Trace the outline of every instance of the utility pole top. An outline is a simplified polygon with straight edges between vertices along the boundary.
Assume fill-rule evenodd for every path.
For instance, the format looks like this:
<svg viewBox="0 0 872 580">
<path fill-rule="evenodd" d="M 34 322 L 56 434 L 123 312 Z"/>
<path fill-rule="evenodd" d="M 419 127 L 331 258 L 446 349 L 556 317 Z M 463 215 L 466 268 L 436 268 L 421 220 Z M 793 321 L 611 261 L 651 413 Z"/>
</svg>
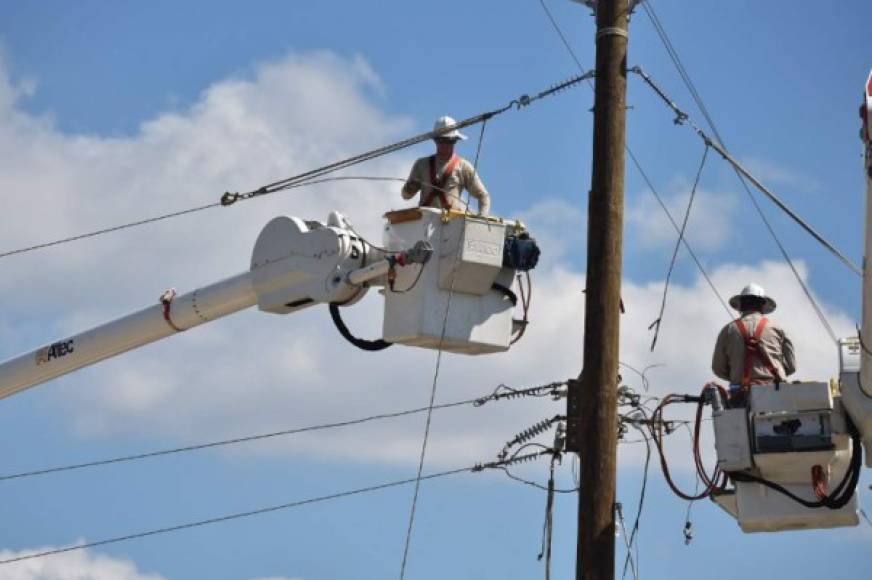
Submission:
<svg viewBox="0 0 872 580">
<path fill-rule="evenodd" d="M 598 0 L 570 0 L 572 1 L 586 6 L 592 10 L 593 14 L 596 14 Z M 636 6 L 644 0 L 627 0 L 628 9 L 628 13 L 632 13 Z"/>
</svg>

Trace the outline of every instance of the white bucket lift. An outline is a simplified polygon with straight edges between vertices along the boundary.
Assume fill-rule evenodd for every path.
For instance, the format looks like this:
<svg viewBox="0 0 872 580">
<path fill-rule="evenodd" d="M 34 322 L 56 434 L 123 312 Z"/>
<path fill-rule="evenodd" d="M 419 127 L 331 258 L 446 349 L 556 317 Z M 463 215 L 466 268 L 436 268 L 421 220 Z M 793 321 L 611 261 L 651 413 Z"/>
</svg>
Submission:
<svg viewBox="0 0 872 580">
<path fill-rule="evenodd" d="M 508 350 L 514 330 L 512 311 L 517 299 L 510 288 L 516 271 L 534 268 L 540 251 L 521 223 L 428 208 L 415 208 L 387 213 L 386 248 L 373 247 L 361 238 L 339 213 L 332 212 L 325 223 L 284 216 L 275 217 L 261 230 L 254 247 L 249 271 L 177 297 L 174 290 L 167 290 L 155 305 L 74 336 L 67 337 L 0 364 L 0 398 L 146 344 L 255 305 L 264 312 L 286 315 L 317 304 L 329 304 L 334 321 L 342 334 L 356 344 L 379 343 L 379 349 L 394 343 L 468 354 L 485 354 Z M 340 308 L 356 303 L 373 286 L 384 286 L 384 340 L 364 341 L 351 336 L 338 314 Z"/>
<path fill-rule="evenodd" d="M 866 200 L 862 324 L 857 337 L 840 340 L 840 372 L 838 384 L 822 382 L 774 385 L 753 385 L 750 390 L 750 408 L 723 409 L 716 406 L 713 417 L 719 468 L 732 476 L 735 490 L 713 494 L 712 499 L 734 517 L 744 532 L 823 528 L 858 525 L 855 489 L 862 464 L 863 446 L 866 452 L 866 466 L 872 467 L 872 352 L 872 274 L 869 268 L 872 257 L 872 77 L 871 73 L 864 87 L 864 97 L 860 112 L 862 127 L 860 135 L 865 150 Z"/>
<path fill-rule="evenodd" d="M 398 271 L 396 279 L 385 290 L 384 339 L 390 342 L 428 348 L 442 348 L 447 351 L 469 354 L 480 354 L 506 351 L 509 347 L 513 325 L 513 300 L 503 289 L 511 288 L 515 269 L 504 266 L 504 250 L 507 236 L 524 232 L 520 224 L 487 217 L 475 217 L 429 208 L 415 208 L 387 213 L 384 234 L 384 243 L 388 251 L 395 251 L 416 240 L 424 240 L 434 248 L 434 258 L 425 264 Z"/>
<path fill-rule="evenodd" d="M 758 481 L 742 480 L 743 475 L 766 481 L 812 504 L 820 501 L 814 492 L 815 469 L 829 492 L 848 476 L 853 448 L 847 428 L 840 395 L 834 396 L 829 383 L 812 383 L 755 385 L 751 387 L 750 407 L 714 410 L 713 419 L 719 468 L 732 475 L 735 491 L 712 495 L 713 500 L 735 518 L 744 532 L 753 532 L 849 526 L 858 525 L 855 494 L 843 507 L 832 509 L 825 506 L 807 507 L 779 490 Z"/>
</svg>

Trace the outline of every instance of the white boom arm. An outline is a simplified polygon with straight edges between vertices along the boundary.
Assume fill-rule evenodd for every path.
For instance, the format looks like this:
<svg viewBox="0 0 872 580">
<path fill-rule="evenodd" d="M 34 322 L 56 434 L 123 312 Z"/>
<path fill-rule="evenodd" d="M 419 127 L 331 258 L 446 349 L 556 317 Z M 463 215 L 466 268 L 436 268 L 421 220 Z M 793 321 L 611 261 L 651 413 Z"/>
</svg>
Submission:
<svg viewBox="0 0 872 580">
<path fill-rule="evenodd" d="M 871 72 L 864 89 L 864 100 L 859 112 L 862 120 L 861 139 L 865 148 L 864 167 L 866 184 L 865 236 L 863 270 L 862 309 L 862 322 L 859 334 L 859 344 L 853 347 L 860 350 L 860 366 L 859 373 L 854 380 L 844 380 L 846 373 L 843 372 L 843 396 L 846 408 L 862 435 L 866 454 L 866 466 L 872 468 L 872 265 L 870 261 L 872 257 L 872 74 Z"/>
<path fill-rule="evenodd" d="M 68 337 L 0 364 L 0 399 L 94 363 L 255 305 L 268 312 L 288 313 L 319 303 L 338 302 L 347 304 L 360 299 L 369 287 L 365 284 L 382 278 L 394 264 L 424 264 L 432 251 L 427 244 L 420 243 L 408 251 L 389 255 L 368 245 L 348 227 L 341 215 L 334 212 L 325 224 L 286 217 L 274 218 L 262 231 L 255 245 L 250 271 L 176 297 L 173 290 L 166 291 L 158 304 L 76 335 Z"/>
<path fill-rule="evenodd" d="M 69 337 L 7 361 L 0 366 L 0 398 L 9 396 L 27 388 L 68 373 L 80 368 L 169 336 L 183 329 L 187 329 L 257 304 L 257 297 L 252 287 L 249 273 L 245 273 L 177 297 L 171 304 L 171 322 L 164 318 L 164 305 L 158 304 L 76 335 Z"/>
</svg>

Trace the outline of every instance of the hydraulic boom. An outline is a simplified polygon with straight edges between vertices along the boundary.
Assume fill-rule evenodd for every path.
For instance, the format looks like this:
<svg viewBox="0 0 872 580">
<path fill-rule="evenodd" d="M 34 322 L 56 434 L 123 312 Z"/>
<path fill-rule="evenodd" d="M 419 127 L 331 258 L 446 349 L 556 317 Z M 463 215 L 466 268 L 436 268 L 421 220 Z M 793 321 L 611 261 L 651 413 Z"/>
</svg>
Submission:
<svg viewBox="0 0 872 580">
<path fill-rule="evenodd" d="M 325 223 L 284 216 L 272 219 L 256 238 L 249 271 L 176 297 L 174 288 L 164 291 L 157 304 L 76 335 L 68 336 L 0 364 L 0 399 L 72 371 L 255 305 L 264 312 L 287 314 L 321 303 L 333 307 L 353 305 L 373 286 L 385 286 L 385 346 L 395 343 L 473 354 L 508 350 L 513 329 L 512 308 L 517 300 L 510 288 L 516 270 L 534 268 L 539 250 L 519 223 L 423 208 L 388 213 L 385 248 L 374 247 L 358 236 L 340 213 L 332 212 Z M 450 316 L 442 317 L 450 292 L 454 294 Z M 341 320 L 336 323 L 342 333 L 349 332 Z M 436 250 L 439 260 L 430 260 Z"/>
<path fill-rule="evenodd" d="M 864 169 L 866 185 L 865 230 L 862 300 L 862 322 L 857 339 L 852 341 L 860 359 L 859 373 L 847 380 L 842 389 L 846 407 L 851 417 L 861 433 L 866 451 L 865 463 L 867 467 L 872 467 L 872 353 L 870 339 L 872 339 L 872 273 L 869 262 L 872 258 L 872 72 L 865 85 L 863 102 L 860 108 L 860 114 L 862 125 L 860 136 L 864 146 Z"/>
</svg>

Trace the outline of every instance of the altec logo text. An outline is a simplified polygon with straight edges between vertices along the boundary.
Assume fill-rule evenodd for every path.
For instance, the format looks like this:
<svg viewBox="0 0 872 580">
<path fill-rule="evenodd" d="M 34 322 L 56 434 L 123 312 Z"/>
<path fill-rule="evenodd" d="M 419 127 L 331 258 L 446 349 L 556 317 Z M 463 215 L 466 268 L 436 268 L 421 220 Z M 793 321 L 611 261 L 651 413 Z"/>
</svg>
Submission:
<svg viewBox="0 0 872 580">
<path fill-rule="evenodd" d="M 36 365 L 44 364 L 52 360 L 63 357 L 74 352 L 74 340 L 69 340 L 57 342 L 38 350 L 35 355 Z"/>
</svg>

